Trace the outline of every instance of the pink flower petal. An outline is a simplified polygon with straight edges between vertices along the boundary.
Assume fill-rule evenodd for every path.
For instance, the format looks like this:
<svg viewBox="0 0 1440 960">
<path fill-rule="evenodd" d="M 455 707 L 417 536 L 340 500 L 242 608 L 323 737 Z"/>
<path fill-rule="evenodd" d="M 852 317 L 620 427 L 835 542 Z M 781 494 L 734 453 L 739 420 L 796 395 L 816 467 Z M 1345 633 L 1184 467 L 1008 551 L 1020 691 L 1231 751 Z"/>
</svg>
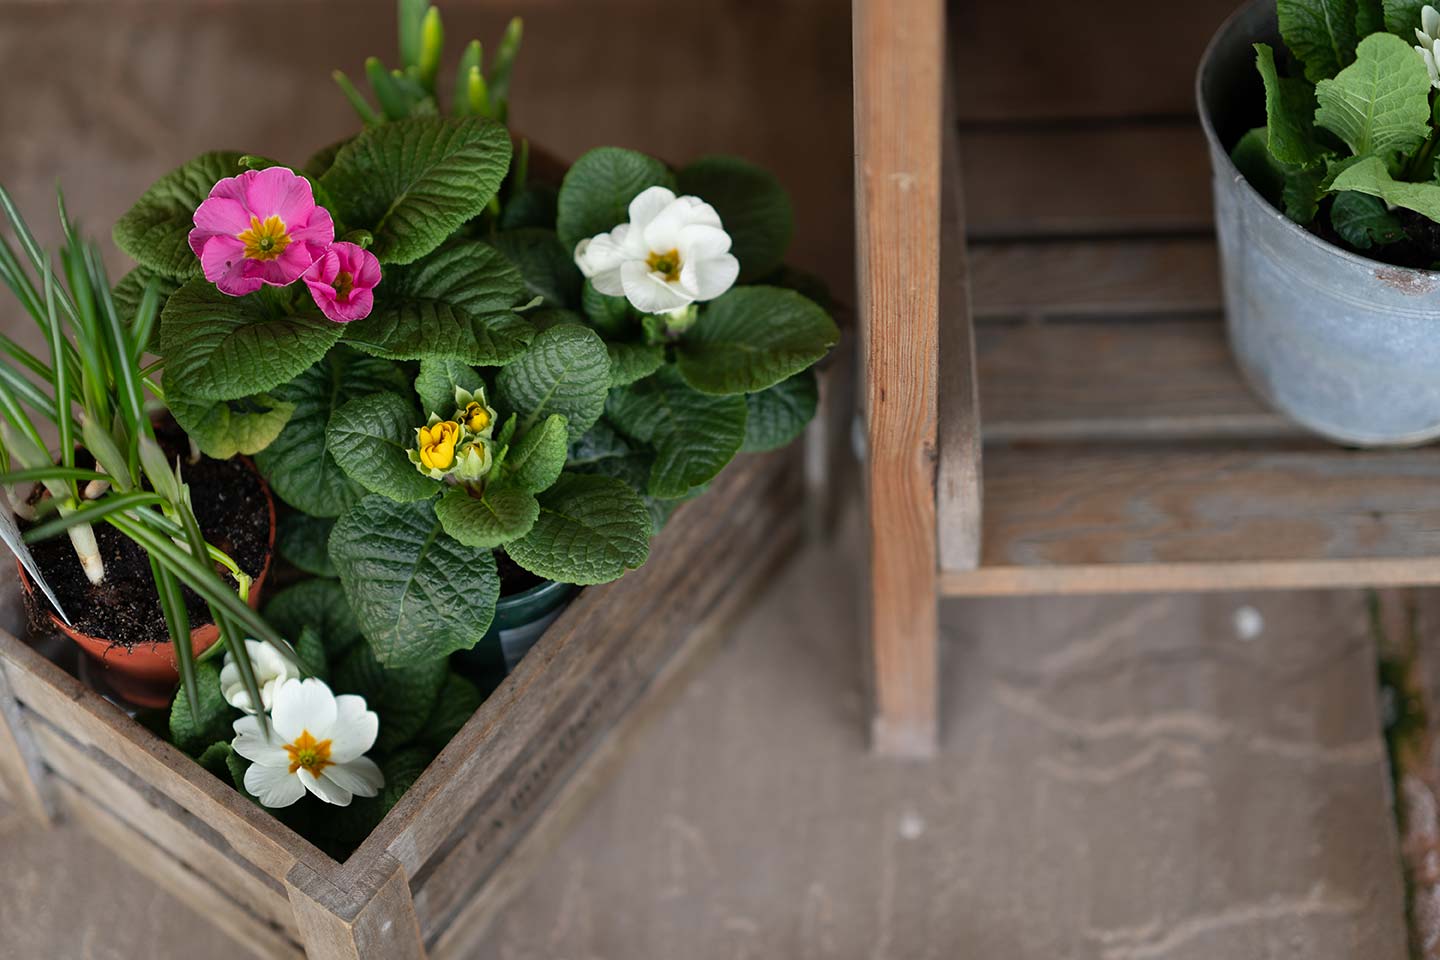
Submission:
<svg viewBox="0 0 1440 960">
<path fill-rule="evenodd" d="M 222 292 L 232 296 L 241 296 L 259 289 L 263 281 L 247 276 L 247 266 L 252 262 L 245 259 L 243 254 L 244 248 L 242 243 L 231 236 L 219 235 L 207 239 L 200 255 L 203 271 L 207 280 L 216 284 Z"/>
<path fill-rule="evenodd" d="M 307 220 L 303 223 L 292 224 L 291 221 L 286 221 L 292 241 L 307 244 L 321 249 L 314 252 L 316 257 L 334 241 L 334 225 L 330 213 L 323 207 L 314 207 Z"/>
<path fill-rule="evenodd" d="M 232 238 L 250 227 L 249 214 L 241 204 L 231 198 L 213 196 L 202 202 L 192 217 L 196 228 L 189 233 L 189 242 L 192 249 L 199 257 L 207 239 L 221 234 Z"/>
<path fill-rule="evenodd" d="M 241 175 L 244 182 L 246 204 L 251 212 L 263 219 L 273 215 L 280 217 L 288 227 L 297 228 L 307 223 L 315 207 L 312 191 L 309 182 L 286 167 L 272 167 L 257 171 L 248 171 Z"/>
</svg>

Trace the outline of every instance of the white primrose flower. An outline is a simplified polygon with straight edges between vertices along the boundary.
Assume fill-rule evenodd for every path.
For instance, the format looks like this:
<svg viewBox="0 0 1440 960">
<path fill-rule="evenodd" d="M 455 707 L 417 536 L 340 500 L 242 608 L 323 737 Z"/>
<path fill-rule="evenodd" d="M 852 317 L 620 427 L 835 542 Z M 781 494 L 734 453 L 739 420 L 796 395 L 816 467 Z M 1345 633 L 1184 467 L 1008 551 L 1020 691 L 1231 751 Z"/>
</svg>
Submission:
<svg viewBox="0 0 1440 960">
<path fill-rule="evenodd" d="M 657 314 L 683 309 L 692 303 L 714 299 L 730 289 L 739 275 L 739 262 L 730 252 L 731 240 L 714 208 L 695 196 L 677 197 L 671 190 L 657 186 L 642 191 L 629 205 L 629 222 L 578 243 L 573 256 L 578 267 L 602 295 L 625 296 L 639 312 Z"/>
<path fill-rule="evenodd" d="M 245 788 L 265 806 L 274 808 L 292 805 L 308 791 L 328 803 L 347 807 L 354 796 L 373 797 L 384 786 L 384 777 L 376 763 L 363 755 L 373 746 L 378 732 L 378 716 L 367 708 L 364 698 L 356 695 L 335 696 L 324 682 L 313 678 L 302 680 L 291 678 L 276 691 L 268 739 L 255 716 L 246 716 L 234 722 L 233 750 L 252 762 L 244 777 Z"/>
<path fill-rule="evenodd" d="M 296 664 L 270 644 L 247 638 L 244 643 L 261 696 L 261 709 L 269 711 L 273 705 L 274 692 L 287 680 L 300 677 L 300 672 Z M 224 697 L 231 706 L 247 713 L 257 713 L 242 680 L 240 671 L 230 653 L 226 652 L 220 674 L 220 683 Z"/>
<path fill-rule="evenodd" d="M 1433 87 L 1440 90 L 1440 13 L 1434 6 L 1426 5 L 1421 10 L 1421 26 L 1414 31 L 1418 42 L 1415 49 L 1425 64 Z"/>
</svg>

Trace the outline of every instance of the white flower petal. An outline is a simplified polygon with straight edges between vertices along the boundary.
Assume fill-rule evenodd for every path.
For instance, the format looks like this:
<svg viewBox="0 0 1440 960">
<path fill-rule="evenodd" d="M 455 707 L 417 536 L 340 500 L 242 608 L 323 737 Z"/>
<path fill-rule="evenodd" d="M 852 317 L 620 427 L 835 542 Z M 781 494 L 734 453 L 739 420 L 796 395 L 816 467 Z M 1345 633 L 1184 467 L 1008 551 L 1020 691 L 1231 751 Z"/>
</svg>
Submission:
<svg viewBox="0 0 1440 960">
<path fill-rule="evenodd" d="M 329 738 L 335 722 L 337 712 L 334 695 L 323 681 L 313 678 L 302 680 L 288 679 L 276 693 L 272 716 L 272 722 L 276 734 L 287 742 L 293 741 L 307 730 L 317 741 Z"/>
<path fill-rule="evenodd" d="M 618 245 L 610 234 L 600 234 L 594 237 L 581 241 L 577 244 L 574 257 L 576 264 L 584 276 L 592 277 L 599 273 L 617 269 L 626 257 L 624 250 Z"/>
<path fill-rule="evenodd" d="M 639 193 L 630 203 L 628 208 L 629 224 L 635 229 L 641 231 L 677 198 L 671 190 L 661 186 L 653 186 Z"/>
<path fill-rule="evenodd" d="M 721 221 L 713 207 L 696 197 L 687 196 L 678 198 L 664 209 L 644 230 L 644 240 L 648 251 L 663 252 L 678 248 L 680 232 L 682 228 L 693 225 L 721 227 Z"/>
<path fill-rule="evenodd" d="M 299 676 L 299 668 L 272 645 L 247 638 L 244 645 L 261 692 L 262 709 L 272 708 L 274 691 L 287 679 Z M 233 707 L 248 712 L 255 712 L 248 693 L 245 689 L 238 666 L 227 651 L 220 674 L 220 682 L 223 696 Z"/>
<path fill-rule="evenodd" d="M 370 758 L 360 757 L 345 763 L 332 764 L 322 771 L 320 780 L 330 780 L 344 790 L 361 797 L 374 797 L 384 785 L 384 777 L 379 767 Z"/>
<path fill-rule="evenodd" d="M 591 276 L 591 282 L 597 292 L 607 296 L 624 296 L 624 290 L 621 268 L 617 268 Z M 640 266 L 644 266 L 643 261 Z"/>
<path fill-rule="evenodd" d="M 1432 37 L 1436 37 L 1440 32 L 1440 13 L 1433 5 L 1425 5 L 1421 11 L 1421 21 L 1422 27 L 1425 33 Z"/>
<path fill-rule="evenodd" d="M 323 776 L 316 778 L 307 768 L 302 768 L 295 774 L 298 783 L 302 785 L 302 791 L 308 790 L 324 801 L 339 806 L 348 806 L 353 798 L 351 792 L 334 781 Z"/>
<path fill-rule="evenodd" d="M 682 262 L 686 262 L 720 256 L 730 251 L 732 242 L 731 237 L 723 229 L 703 224 L 692 224 L 679 230 L 677 248 L 681 255 Z"/>
<path fill-rule="evenodd" d="M 247 769 L 244 778 L 245 788 L 260 801 L 263 806 L 274 808 L 285 807 L 294 803 L 304 795 L 306 789 L 296 775 L 290 774 L 287 767 L 270 767 L 253 764 Z"/>
<path fill-rule="evenodd" d="M 668 284 L 656 274 L 652 273 L 643 261 L 628 261 L 622 268 L 621 273 L 625 296 L 636 309 L 646 313 L 661 313 L 685 305 L 691 298 Z"/>
<path fill-rule="evenodd" d="M 682 269 L 680 282 L 692 296 L 696 300 L 702 301 L 715 299 L 730 289 L 738 278 L 739 268 L 738 260 L 732 255 L 727 253 L 703 260 L 688 261 Z"/>
<path fill-rule="evenodd" d="M 356 695 L 342 695 L 336 698 L 337 718 L 331 736 L 331 760 L 336 763 L 344 763 L 361 756 L 373 746 L 378 733 L 379 718 L 375 712 L 368 710 L 364 698 Z"/>
</svg>

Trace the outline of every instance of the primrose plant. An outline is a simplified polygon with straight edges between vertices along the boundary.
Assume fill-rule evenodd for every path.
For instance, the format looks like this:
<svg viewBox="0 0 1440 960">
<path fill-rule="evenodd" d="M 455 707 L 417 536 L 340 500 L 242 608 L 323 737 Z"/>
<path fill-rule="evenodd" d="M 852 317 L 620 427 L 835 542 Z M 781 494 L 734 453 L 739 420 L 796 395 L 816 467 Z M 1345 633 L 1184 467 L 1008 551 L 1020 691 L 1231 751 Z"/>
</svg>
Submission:
<svg viewBox="0 0 1440 960">
<path fill-rule="evenodd" d="M 1267 44 L 1256 44 L 1257 68 L 1264 86 L 1266 124 L 1246 133 L 1231 154 L 1246 179 L 1293 220 L 1352 248 L 1392 262 L 1431 267 L 1426 237 L 1440 220 L 1440 168 L 1437 164 L 1440 124 L 1436 114 L 1436 90 L 1440 90 L 1440 11 L 1414 0 L 1362 0 L 1346 5 L 1320 0 L 1277 0 L 1278 19 L 1284 46 L 1279 52 Z"/>
</svg>

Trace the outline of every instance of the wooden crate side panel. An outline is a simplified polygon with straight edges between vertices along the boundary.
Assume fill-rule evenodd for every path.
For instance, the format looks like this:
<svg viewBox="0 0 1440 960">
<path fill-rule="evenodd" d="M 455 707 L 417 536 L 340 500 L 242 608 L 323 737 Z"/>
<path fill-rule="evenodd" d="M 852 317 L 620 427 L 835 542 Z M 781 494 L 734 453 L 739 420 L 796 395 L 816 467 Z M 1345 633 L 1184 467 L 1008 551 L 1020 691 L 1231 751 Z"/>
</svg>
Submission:
<svg viewBox="0 0 1440 960">
<path fill-rule="evenodd" d="M 16 698 L 27 708 L 78 741 L 106 755 L 207 824 L 239 855 L 273 878 L 283 878 L 296 861 L 302 858 L 324 870 L 333 870 L 335 862 L 244 797 L 203 770 L 193 760 L 139 725 L 111 704 L 8 633 L 0 632 L 0 659 L 8 673 Z"/>
<path fill-rule="evenodd" d="M 285 880 L 309 960 L 425 960 L 408 878 L 400 864 L 384 854 L 369 862 L 359 887 L 368 893 L 358 898 L 354 889 L 340 886 L 305 863 L 297 863 Z"/>
<path fill-rule="evenodd" d="M 415 876 L 417 908 L 428 942 L 445 931 L 476 890 L 490 900 L 493 877 L 523 838 L 531 835 L 539 816 L 549 816 L 558 794 L 571 788 L 575 771 L 600 747 L 596 730 L 611 731 L 622 719 L 629 725 L 635 705 L 650 693 L 672 662 L 686 659 L 686 651 L 747 603 L 770 572 L 789 555 L 799 538 L 803 516 L 795 507 L 798 478 L 794 469 L 786 469 L 767 490 L 750 487 L 750 494 L 731 504 L 723 526 L 696 530 L 694 539 L 677 547 L 693 558 L 698 545 L 709 544 L 706 562 L 667 562 L 676 575 L 645 592 L 654 600 L 629 627 L 598 627 L 594 618 L 574 626 L 584 630 L 584 643 L 601 649 L 591 682 L 552 712 L 550 735 L 497 784 L 492 796 L 483 798 L 459 833 L 440 849 L 445 851 Z"/>
<path fill-rule="evenodd" d="M 186 886 L 175 892 L 185 900 L 188 886 L 203 884 L 217 889 L 225 902 L 274 934 L 295 942 L 299 936 L 284 885 L 234 853 L 212 828 L 107 757 L 77 742 L 43 719 L 32 714 L 28 717 L 49 768 L 89 804 L 98 807 L 150 844 L 150 855 L 174 863 L 171 872 L 185 878 Z"/>
<path fill-rule="evenodd" d="M 50 791 L 42 761 L 20 707 L 13 694 L 7 675 L 6 665 L 0 661 L 0 782 L 7 800 L 33 821 L 44 824 L 50 822 L 54 813 L 54 798 Z"/>
</svg>

